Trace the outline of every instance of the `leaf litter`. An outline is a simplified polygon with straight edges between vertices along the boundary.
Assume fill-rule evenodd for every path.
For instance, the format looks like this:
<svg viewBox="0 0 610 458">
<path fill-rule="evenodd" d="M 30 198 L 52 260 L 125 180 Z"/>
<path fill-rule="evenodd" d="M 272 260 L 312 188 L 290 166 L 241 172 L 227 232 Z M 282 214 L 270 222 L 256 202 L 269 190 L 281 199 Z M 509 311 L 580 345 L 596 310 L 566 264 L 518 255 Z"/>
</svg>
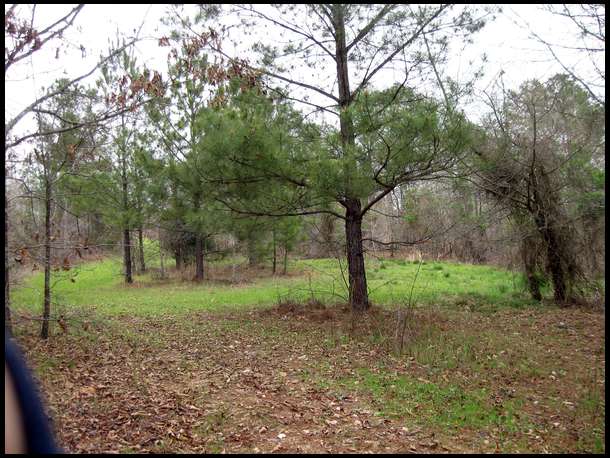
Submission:
<svg viewBox="0 0 610 458">
<path fill-rule="evenodd" d="M 38 340 L 34 329 L 24 329 L 17 337 L 38 375 L 59 442 L 66 451 L 74 453 L 176 452 L 195 453 L 249 452 L 264 453 L 428 453 L 514 450 L 525 451 L 578 451 L 589 424 L 584 416 L 576 392 L 599 387 L 602 398 L 605 379 L 603 318 L 584 311 L 500 311 L 492 316 L 470 312 L 443 315 L 440 324 L 447 331 L 468 327 L 513 336 L 523 342 L 523 346 L 490 352 L 489 361 L 503 361 L 515 365 L 532 356 L 523 349 L 533 345 L 546 361 L 557 362 L 547 374 L 534 371 L 528 379 L 511 376 L 511 368 L 480 373 L 466 366 L 443 372 L 412 357 L 394 355 L 386 347 L 356 335 L 370 336 L 369 330 L 354 330 L 344 308 L 304 310 L 284 306 L 260 311 L 194 314 L 187 317 L 117 317 L 82 331 L 55 335 L 46 343 Z M 499 409 L 516 396 L 526 400 L 519 415 L 526 417 L 529 428 L 508 434 L 496 428 L 486 429 L 483 434 L 471 428 L 444 429 L 423 426 L 418 420 L 418 412 L 397 418 L 380 415 L 378 400 L 355 380 L 353 390 L 339 389 L 338 381 L 356 377 L 358 367 L 381 373 L 380 362 L 385 373 L 406 376 L 423 384 L 451 382 L 462 386 L 484 386 Z M 592 378 L 582 363 L 589 360 L 588 369 L 598 368 Z M 389 322 L 390 314 L 374 312 Z"/>
</svg>

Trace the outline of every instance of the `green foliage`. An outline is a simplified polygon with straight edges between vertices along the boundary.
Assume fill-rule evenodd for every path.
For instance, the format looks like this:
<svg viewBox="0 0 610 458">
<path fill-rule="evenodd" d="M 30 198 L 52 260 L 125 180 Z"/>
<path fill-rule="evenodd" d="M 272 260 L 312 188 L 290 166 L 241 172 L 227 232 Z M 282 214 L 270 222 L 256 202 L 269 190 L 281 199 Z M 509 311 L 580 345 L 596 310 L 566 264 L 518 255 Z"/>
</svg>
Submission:
<svg viewBox="0 0 610 458">
<path fill-rule="evenodd" d="M 159 266 L 159 259 L 161 248 L 160 244 L 158 240 L 152 240 L 148 238 L 144 237 L 143 240 L 144 255 L 145 261 L 146 266 Z"/>
<path fill-rule="evenodd" d="M 290 251 L 294 248 L 296 244 L 303 240 L 303 235 L 302 231 L 303 227 L 303 222 L 301 218 L 295 217 L 285 217 L 283 218 L 275 218 L 273 226 L 276 239 L 283 249 Z"/>
<path fill-rule="evenodd" d="M 356 145 L 345 150 L 337 130 L 329 128 L 320 129 L 304 120 L 287 102 L 275 101 L 254 91 L 244 92 L 232 98 L 227 107 L 207 112 L 205 123 L 213 127 L 202 140 L 199 147 L 211 154 L 205 169 L 209 180 L 217 185 L 216 194 L 225 205 L 241 213 L 274 216 L 324 211 L 347 195 L 364 199 L 376 192 L 446 169 L 463 154 L 471 139 L 470 127 L 459 112 L 449 111 L 432 99 L 416 95 L 412 90 L 405 90 L 394 100 L 395 92 L 394 88 L 383 92 L 365 93 L 349 107 L 349 114 L 354 120 Z M 407 213 L 406 219 L 414 223 L 416 215 Z"/>
<path fill-rule="evenodd" d="M 603 123 L 605 115 L 602 107 L 569 76 L 558 74 L 544 82 L 534 80 L 525 82 L 515 91 L 503 91 L 501 100 L 493 100 L 496 110 L 490 114 L 479 135 L 484 139 L 477 148 L 472 160 L 485 177 L 483 187 L 492 193 L 496 200 L 510 207 L 512 219 L 517 223 L 522 236 L 534 232 L 547 257 L 544 267 L 546 276 L 552 279 L 557 301 L 565 301 L 579 295 L 587 267 L 595 269 L 600 260 L 586 259 L 597 257 L 594 247 L 599 241 L 597 234 L 604 209 L 603 173 L 601 169 L 605 130 Z"/>
</svg>

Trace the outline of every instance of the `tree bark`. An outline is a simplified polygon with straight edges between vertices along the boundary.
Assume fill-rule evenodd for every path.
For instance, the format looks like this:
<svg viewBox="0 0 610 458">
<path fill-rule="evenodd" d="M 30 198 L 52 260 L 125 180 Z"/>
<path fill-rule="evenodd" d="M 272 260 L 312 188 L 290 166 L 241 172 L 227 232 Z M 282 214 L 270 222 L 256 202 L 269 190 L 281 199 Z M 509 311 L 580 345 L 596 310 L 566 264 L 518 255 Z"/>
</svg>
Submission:
<svg viewBox="0 0 610 458">
<path fill-rule="evenodd" d="M 287 275 L 287 269 L 288 255 L 288 251 L 287 244 L 284 244 L 284 250 L 283 269 L 283 275 Z"/>
<path fill-rule="evenodd" d="M 126 227 L 123 231 L 124 260 L 125 278 L 125 282 L 129 284 L 133 283 L 132 273 L 131 252 L 130 230 Z"/>
<path fill-rule="evenodd" d="M 198 234 L 196 235 L 195 250 L 196 264 L 195 281 L 200 282 L 198 281 L 203 281 L 204 276 L 203 253 L 203 238 Z"/>
<path fill-rule="evenodd" d="M 92 232 L 88 238 L 89 241 L 94 240 L 94 243 L 96 243 L 103 232 L 103 224 L 102 219 L 100 214 L 96 213 L 93 216 L 92 221 L 93 219 L 91 228 Z"/>
<path fill-rule="evenodd" d="M 142 227 L 139 227 L 138 230 L 139 252 L 139 258 L 140 272 L 145 274 L 146 270 L 144 253 L 143 238 L 143 232 Z"/>
<path fill-rule="evenodd" d="M 204 275 L 203 252 L 203 239 L 200 232 L 200 228 L 197 228 L 196 234 L 195 247 L 195 258 L 196 264 L 195 281 L 199 282 L 203 281 Z M 197 193 L 194 198 L 194 204 L 196 211 L 199 211 L 201 204 L 201 196 Z"/>
<path fill-rule="evenodd" d="M 542 300 L 542 295 L 540 289 L 540 282 L 537 276 L 536 262 L 537 256 L 536 247 L 533 238 L 530 236 L 524 236 L 522 240 L 522 246 L 521 248 L 524 267 L 528 289 L 533 299 L 539 302 Z"/>
<path fill-rule="evenodd" d="M 357 200 L 352 201 L 346 212 L 346 248 L 349 276 L 349 301 L 353 311 L 365 311 L 370 307 L 365 270 L 362 236 L 362 216 L 360 210 L 361 203 Z"/>
<path fill-rule="evenodd" d="M 547 259 L 547 269 L 551 276 L 554 292 L 554 300 L 559 304 L 566 304 L 570 298 L 570 289 L 574 280 L 573 271 L 573 259 L 570 252 L 569 242 L 562 236 L 558 208 L 554 200 L 550 184 L 541 165 L 537 175 L 533 174 L 534 215 L 534 219 L 538 230 L 545 242 Z"/>
<path fill-rule="evenodd" d="M 45 178 L 45 227 L 44 260 L 44 295 L 42 324 L 40 337 L 43 339 L 47 339 L 49 335 L 49 325 L 51 301 L 50 281 L 51 269 L 51 197 L 52 199 L 50 178 L 46 175 Z"/>
<path fill-rule="evenodd" d="M 237 264 L 236 266 L 237 260 L 237 243 L 234 243 L 232 249 L 232 277 L 231 282 L 234 283 L 236 282 L 236 270 Z"/>
<path fill-rule="evenodd" d="M 546 242 L 547 254 L 547 263 L 553 285 L 554 293 L 554 299 L 557 303 L 562 304 L 566 303 L 568 296 L 568 281 L 561 254 L 561 248 L 556 232 L 553 228 L 546 226 L 538 226 Z"/>
<path fill-rule="evenodd" d="M 346 250 L 349 275 L 349 300 L 353 311 L 363 311 L 369 308 L 369 304 L 363 252 L 362 231 L 362 219 L 361 204 L 352 187 L 350 179 L 352 171 L 348 169 L 345 172 L 345 193 L 348 197 L 344 199 L 343 204 L 346 209 L 346 240 L 347 246 Z M 352 102 L 349 84 L 348 59 L 346 41 L 344 10 L 345 6 L 334 4 L 333 8 L 336 48 L 337 77 L 339 93 L 340 117 L 340 131 L 343 156 L 348 157 L 355 145 L 355 137 L 352 118 L 349 113 L 348 109 Z M 346 161 L 348 168 L 351 162 Z"/>
<path fill-rule="evenodd" d="M 140 271 L 139 264 L 137 261 L 137 255 L 136 248 L 135 244 L 131 246 L 130 250 L 131 260 L 132 272 L 136 274 L 140 274 L 141 272 Z M 132 237 L 131 236 L 132 234 L 130 233 L 130 240 L 134 238 Z"/>
<path fill-rule="evenodd" d="M 125 155 L 125 151 L 123 151 L 122 162 L 122 184 L 124 220 L 123 236 L 124 256 L 124 268 L 125 282 L 129 284 L 133 283 L 132 273 L 131 250 L 130 232 L 129 228 L 128 213 L 129 208 L 128 195 L 127 167 Z"/>
<path fill-rule="evenodd" d="M 161 246 L 161 229 L 159 229 L 158 237 L 159 239 L 159 247 L 160 267 L 160 273 L 161 279 L 164 279 L 165 277 L 164 261 L 163 250 Z"/>
<path fill-rule="evenodd" d="M 329 253 L 334 252 L 334 233 L 335 217 L 331 215 L 327 214 L 322 214 L 320 220 L 320 231 L 322 242 L 322 250 L 321 257 L 328 257 Z"/>
</svg>

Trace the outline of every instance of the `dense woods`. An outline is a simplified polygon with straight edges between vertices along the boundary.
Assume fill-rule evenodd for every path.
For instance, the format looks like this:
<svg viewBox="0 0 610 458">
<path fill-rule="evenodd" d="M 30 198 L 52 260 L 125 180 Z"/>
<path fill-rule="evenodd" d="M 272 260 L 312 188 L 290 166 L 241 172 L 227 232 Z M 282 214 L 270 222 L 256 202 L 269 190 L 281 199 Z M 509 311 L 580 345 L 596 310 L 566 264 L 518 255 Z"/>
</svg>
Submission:
<svg viewBox="0 0 610 458">
<path fill-rule="evenodd" d="M 493 6 L 312 4 L 308 5 L 202 5 L 198 7 L 168 6 L 167 34 L 157 38 L 159 55 L 167 56 L 167 67 L 158 69 L 138 59 L 133 49 L 139 38 L 117 34 L 94 68 L 75 78 L 59 78 L 30 105 L 5 123 L 5 326 L 10 330 L 21 317 L 32 318 L 42 340 L 67 327 L 69 303 L 56 290 L 63 281 L 79 285 L 81 265 L 109 257 L 120 257 L 123 287 L 136 289 L 147 277 L 161 284 L 179 279 L 193 287 L 212 284 L 224 264 L 222 281 L 237 285 L 240 272 L 268 272 L 272 278 L 287 279 L 300 273 L 293 260 L 333 258 L 339 270 L 337 291 L 352 314 L 375 317 L 377 306 L 371 298 L 371 269 L 377 277 L 382 261 L 419 261 L 415 277 L 402 280 L 410 285 L 410 294 L 401 300 L 410 305 L 422 262 L 447 262 L 498 267 L 515 273 L 532 303 L 573 314 L 576 307 L 601 307 L 605 296 L 605 102 L 594 84 L 562 61 L 562 72 L 507 88 L 500 76 L 483 92 L 474 89 L 481 73 L 459 81 L 446 76 L 452 50 L 473 41 L 501 10 Z M 55 23 L 34 27 L 25 7 L 5 7 L 5 78 L 10 68 L 56 42 L 78 17 L 82 4 Z M 572 20 L 583 35 L 604 43 L 605 8 L 582 5 L 583 11 L 556 8 L 553 12 Z M 13 289 L 39 270 L 43 275 L 40 303 L 31 304 L 38 316 L 13 311 Z M 417 313 L 397 317 L 401 353 L 407 321 L 417 329 Z M 18 128 L 28 116 L 36 126 L 26 134 Z M 320 303 L 309 278 L 310 303 Z M 466 102 L 475 100 L 480 112 L 468 111 Z M 534 33 L 557 59 L 553 46 Z M 87 314 L 78 311 L 75 323 Z"/>
</svg>

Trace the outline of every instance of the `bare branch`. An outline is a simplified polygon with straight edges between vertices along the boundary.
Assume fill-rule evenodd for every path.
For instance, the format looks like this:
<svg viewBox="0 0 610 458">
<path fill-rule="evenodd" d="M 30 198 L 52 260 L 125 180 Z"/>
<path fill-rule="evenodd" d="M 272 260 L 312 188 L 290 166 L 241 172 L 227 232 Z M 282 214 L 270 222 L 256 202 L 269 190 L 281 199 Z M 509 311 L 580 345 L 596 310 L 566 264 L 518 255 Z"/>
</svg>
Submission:
<svg viewBox="0 0 610 458">
<path fill-rule="evenodd" d="M 22 142 L 26 138 L 31 138 L 37 136 L 37 134 L 31 134 L 8 143 L 8 137 L 11 131 L 22 118 L 45 101 L 62 93 L 71 86 L 86 78 L 95 72 L 99 68 L 124 50 L 135 43 L 138 39 L 134 39 L 112 52 L 107 56 L 96 64 L 90 71 L 82 75 L 71 80 L 57 89 L 49 92 L 43 96 L 40 97 L 33 102 L 5 125 L 5 149 L 15 146 Z"/>
<path fill-rule="evenodd" d="M 347 52 L 361 41 L 377 24 L 384 16 L 398 5 L 394 4 L 386 4 L 379 12 L 356 36 L 352 41 L 346 48 Z"/>
<path fill-rule="evenodd" d="M 61 35 L 66 29 L 72 25 L 76 17 L 80 12 L 84 6 L 84 4 L 80 4 L 63 17 L 40 32 L 36 34 L 40 36 L 49 33 L 49 35 L 42 40 L 28 51 L 21 54 L 18 53 L 23 50 L 24 47 L 30 43 L 29 41 L 25 40 L 18 44 L 16 48 L 5 57 L 5 75 L 10 66 L 26 58 L 40 49 L 50 40 Z M 66 24 L 56 30 L 53 30 L 56 26 L 64 21 Z M 15 5 L 13 5 L 9 11 L 12 11 Z M 33 24 L 34 14 L 32 14 L 32 22 Z M 32 25 L 30 25 L 30 29 L 33 30 Z"/>
</svg>

